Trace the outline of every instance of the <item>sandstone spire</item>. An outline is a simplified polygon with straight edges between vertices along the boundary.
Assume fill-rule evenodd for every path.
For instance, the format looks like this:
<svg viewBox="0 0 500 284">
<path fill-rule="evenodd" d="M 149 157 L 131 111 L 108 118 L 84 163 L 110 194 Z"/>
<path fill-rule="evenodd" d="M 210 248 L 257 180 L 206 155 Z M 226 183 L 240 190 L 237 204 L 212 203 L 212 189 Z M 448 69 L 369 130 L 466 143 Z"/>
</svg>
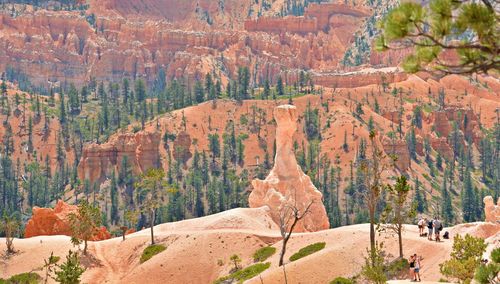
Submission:
<svg viewBox="0 0 500 284">
<path fill-rule="evenodd" d="M 308 231 L 309 232 L 321 230 L 329 228 L 329 222 L 325 208 L 322 201 L 322 193 L 318 191 L 309 178 L 301 169 L 297 163 L 295 155 L 293 151 L 293 135 L 297 128 L 297 111 L 295 106 L 287 105 L 275 107 L 274 116 L 277 123 L 276 138 L 276 154 L 273 168 L 265 180 L 256 179 L 251 182 L 254 188 L 249 197 L 249 205 L 253 208 L 264 206 L 268 206 L 271 210 L 271 214 L 274 221 L 278 224 L 280 212 L 286 204 L 293 205 L 300 209 L 298 210 L 303 210 L 313 201 L 309 214 L 297 224 L 295 231 L 302 232 Z"/>
<path fill-rule="evenodd" d="M 486 196 L 483 200 L 483 201 L 485 205 L 485 221 L 488 222 L 495 222 L 500 223 L 500 197 L 498 200 L 496 205 L 495 206 L 494 200 L 492 196 Z"/>
</svg>

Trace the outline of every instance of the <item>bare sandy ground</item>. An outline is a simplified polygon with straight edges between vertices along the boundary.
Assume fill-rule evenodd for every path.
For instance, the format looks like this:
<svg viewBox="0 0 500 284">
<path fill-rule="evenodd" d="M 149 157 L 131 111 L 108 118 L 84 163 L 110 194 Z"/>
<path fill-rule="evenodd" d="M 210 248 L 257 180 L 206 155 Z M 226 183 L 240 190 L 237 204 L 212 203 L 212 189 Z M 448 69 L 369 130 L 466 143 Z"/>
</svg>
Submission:
<svg viewBox="0 0 500 284">
<path fill-rule="evenodd" d="M 150 238 L 148 229 L 129 235 L 125 241 L 116 238 L 105 241 L 89 243 L 90 256 L 82 260 L 88 267 L 83 277 L 84 283 L 211 283 L 216 279 L 229 273 L 232 267 L 229 259 L 231 255 L 237 254 L 241 257 L 243 267 L 253 263 L 252 256 L 257 249 L 269 245 L 276 246 L 278 252 L 281 245 L 281 238 L 277 227 L 268 216 L 266 209 L 243 209 L 239 208 L 206 217 L 159 225 L 155 227 L 156 241 L 167 246 L 166 250 L 143 264 L 138 263 L 143 249 L 149 245 Z M 302 247 L 317 242 L 326 242 L 326 248 L 312 255 L 285 265 L 288 283 L 327 283 L 338 276 L 348 277 L 357 274 L 363 264 L 369 237 L 369 228 L 366 223 L 313 233 L 294 234 L 287 247 L 286 259 Z M 28 271 L 35 271 L 43 265 L 43 261 L 53 251 L 55 255 L 64 256 L 72 247 L 68 236 L 47 236 L 27 239 L 16 239 L 14 243 L 18 253 L 10 258 L 0 260 L 0 278 Z M 432 242 L 418 236 L 416 226 L 407 226 L 404 236 L 404 255 L 416 253 L 422 256 L 422 283 L 433 283 L 442 278 L 439 273 L 439 264 L 447 258 L 451 250 L 452 240 L 446 240 L 440 243 Z M 452 235 L 468 233 L 486 238 L 491 243 L 490 248 L 500 245 L 500 226 L 482 223 L 460 225 L 447 229 Z M 283 270 L 278 265 L 278 253 L 270 258 L 271 268 L 245 283 L 284 283 Z M 397 238 L 386 235 L 379 235 L 378 240 L 384 243 L 387 252 L 392 258 L 397 256 Z M 0 238 L 0 251 L 5 251 L 5 240 Z M 392 283 L 406 283 L 401 281 Z"/>
</svg>

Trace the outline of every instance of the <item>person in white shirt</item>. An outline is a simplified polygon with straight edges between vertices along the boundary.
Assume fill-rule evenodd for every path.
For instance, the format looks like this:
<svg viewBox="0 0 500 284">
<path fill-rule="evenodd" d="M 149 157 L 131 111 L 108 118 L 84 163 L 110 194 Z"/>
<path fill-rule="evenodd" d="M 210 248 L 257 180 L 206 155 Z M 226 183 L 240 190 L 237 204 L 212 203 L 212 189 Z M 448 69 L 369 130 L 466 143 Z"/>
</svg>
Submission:
<svg viewBox="0 0 500 284">
<path fill-rule="evenodd" d="M 418 224 L 419 234 L 421 238 L 424 234 L 424 224 L 426 223 L 426 219 L 424 219 L 420 217 L 420 218 L 417 224 Z"/>
</svg>

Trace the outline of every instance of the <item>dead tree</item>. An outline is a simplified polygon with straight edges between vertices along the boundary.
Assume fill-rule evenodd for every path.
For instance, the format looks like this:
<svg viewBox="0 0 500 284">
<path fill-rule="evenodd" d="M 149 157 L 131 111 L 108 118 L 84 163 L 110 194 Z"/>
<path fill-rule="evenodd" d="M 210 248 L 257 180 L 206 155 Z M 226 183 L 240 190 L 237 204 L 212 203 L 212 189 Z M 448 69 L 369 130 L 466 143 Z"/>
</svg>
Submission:
<svg viewBox="0 0 500 284">
<path fill-rule="evenodd" d="M 285 204 L 280 211 L 279 222 L 280 232 L 283 239 L 279 262 L 279 266 L 283 266 L 284 257 L 286 250 L 286 246 L 290 238 L 297 223 L 307 215 L 310 211 L 313 201 L 311 201 L 305 208 L 303 211 L 298 208 L 296 202 L 293 204 Z"/>
</svg>

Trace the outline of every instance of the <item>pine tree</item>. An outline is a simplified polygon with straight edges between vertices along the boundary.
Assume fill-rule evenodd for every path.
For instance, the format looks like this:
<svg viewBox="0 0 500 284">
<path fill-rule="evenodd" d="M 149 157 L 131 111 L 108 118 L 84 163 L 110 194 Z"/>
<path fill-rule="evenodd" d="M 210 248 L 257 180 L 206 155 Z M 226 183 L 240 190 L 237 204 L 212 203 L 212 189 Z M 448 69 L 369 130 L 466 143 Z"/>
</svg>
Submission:
<svg viewBox="0 0 500 284">
<path fill-rule="evenodd" d="M 448 224 L 452 224 L 454 219 L 454 214 L 452 204 L 451 197 L 447 188 L 446 179 L 445 177 L 443 180 L 443 184 L 441 190 L 441 201 L 442 207 L 441 214 L 443 217 L 445 223 Z"/>
<path fill-rule="evenodd" d="M 279 97 L 283 97 L 285 95 L 284 90 L 283 81 L 280 75 L 277 80 L 276 91 Z M 275 99 L 274 97 L 273 99 Z"/>
<path fill-rule="evenodd" d="M 110 191 L 111 207 L 111 222 L 116 225 L 119 221 L 118 208 L 118 192 L 117 181 L 116 176 L 114 170 L 111 177 Z"/>
<path fill-rule="evenodd" d="M 65 124 L 67 120 L 66 117 L 66 112 L 65 97 L 63 93 L 61 91 L 60 96 L 59 113 L 59 120 L 61 124 Z"/>
<path fill-rule="evenodd" d="M 464 179 L 462 193 L 462 204 L 463 220 L 468 223 L 475 221 L 476 212 L 475 209 L 476 203 L 476 199 L 471 179 L 470 168 L 467 168 L 464 174 L 465 174 Z"/>
<path fill-rule="evenodd" d="M 415 189 L 414 202 L 416 205 L 416 211 L 419 213 L 424 213 L 427 209 L 427 204 L 426 199 L 424 194 L 422 194 L 420 187 L 420 182 L 418 178 L 418 176 L 415 181 Z"/>
</svg>

